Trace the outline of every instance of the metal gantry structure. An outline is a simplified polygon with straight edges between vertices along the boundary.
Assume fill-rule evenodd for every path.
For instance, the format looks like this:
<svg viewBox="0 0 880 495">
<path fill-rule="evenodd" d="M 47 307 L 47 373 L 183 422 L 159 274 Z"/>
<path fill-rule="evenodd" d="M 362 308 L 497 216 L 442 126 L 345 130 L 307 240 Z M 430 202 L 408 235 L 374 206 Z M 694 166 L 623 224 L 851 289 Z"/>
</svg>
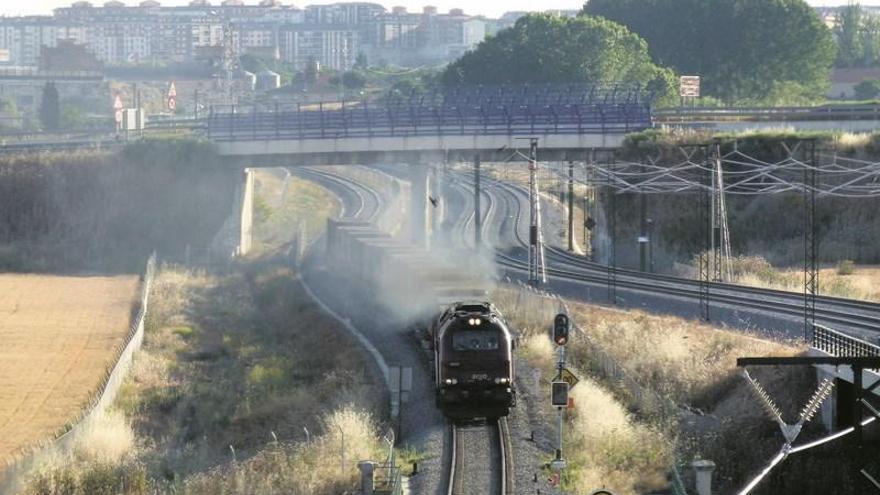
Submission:
<svg viewBox="0 0 880 495">
<path fill-rule="evenodd" d="M 611 241 L 606 253 L 609 300 L 614 301 L 616 288 L 617 195 L 629 194 L 647 195 L 688 193 L 697 195 L 700 251 L 698 259 L 701 317 L 708 319 L 711 282 L 731 281 L 731 237 L 728 221 L 728 197 L 788 194 L 800 194 L 803 201 L 804 339 L 814 324 L 819 281 L 818 252 L 817 200 L 824 198 L 880 198 L 880 162 L 873 162 L 828 150 L 820 150 L 815 139 L 797 139 L 783 142 L 772 152 L 777 157 L 771 161 L 748 155 L 736 141 L 723 147 L 719 141 L 704 144 L 675 146 L 661 157 L 648 156 L 637 161 L 618 159 L 619 151 L 608 149 L 587 150 L 584 162 L 585 169 L 583 179 L 574 179 L 592 188 L 606 189 L 606 231 Z M 596 155 L 605 152 L 605 159 L 596 160 Z"/>
<path fill-rule="evenodd" d="M 797 356 L 795 357 L 753 357 L 737 359 L 737 366 L 744 369 L 748 366 L 818 366 L 825 365 L 838 367 L 845 366 L 851 369 L 853 376 L 853 401 L 851 427 L 811 443 L 793 447 L 792 444 L 800 432 L 802 425 L 816 413 L 821 402 L 829 396 L 832 382 L 823 381 L 801 412 L 798 424 L 788 425 L 783 422 L 773 401 L 754 379 L 750 378 L 746 371 L 745 376 L 752 384 L 771 416 L 776 416 L 786 440 L 779 454 L 773 458 L 765 469 L 739 492 L 739 495 L 746 495 L 754 489 L 775 466 L 789 455 L 812 448 L 851 434 L 850 443 L 853 463 L 851 475 L 856 494 L 866 493 L 865 488 L 870 485 L 872 494 L 880 489 L 880 482 L 866 468 L 864 426 L 880 418 L 880 412 L 865 397 L 880 386 L 880 379 L 875 379 L 868 387 L 864 386 L 865 370 L 880 370 L 880 356 Z M 871 415 L 868 419 L 864 420 L 865 410 Z"/>
</svg>

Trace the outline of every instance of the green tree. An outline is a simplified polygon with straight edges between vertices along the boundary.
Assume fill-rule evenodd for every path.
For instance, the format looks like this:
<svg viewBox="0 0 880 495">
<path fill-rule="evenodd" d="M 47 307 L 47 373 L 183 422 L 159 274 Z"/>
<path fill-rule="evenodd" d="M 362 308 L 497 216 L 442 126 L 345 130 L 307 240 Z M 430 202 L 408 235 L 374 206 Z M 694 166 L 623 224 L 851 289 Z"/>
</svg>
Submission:
<svg viewBox="0 0 880 495">
<path fill-rule="evenodd" d="M 876 66 L 880 60 L 880 18 L 869 16 L 863 21 L 862 28 L 862 41 L 864 53 L 863 65 L 867 67 Z"/>
<path fill-rule="evenodd" d="M 265 70 L 269 68 L 269 63 L 265 60 L 251 54 L 244 54 L 239 59 L 242 69 L 253 73 L 257 73 L 261 71 Z"/>
<path fill-rule="evenodd" d="M 533 83 L 552 82 L 567 83 L 580 82 L 598 84 L 626 83 L 654 89 L 663 97 L 674 93 L 674 76 L 672 72 L 653 64 L 646 42 L 623 26 L 605 19 L 586 16 L 571 18 L 542 14 L 530 14 L 519 19 L 513 27 L 500 31 L 447 67 L 439 79 L 444 85 L 465 84 Z"/>
<path fill-rule="evenodd" d="M 363 52 L 358 52 L 354 64 L 354 68 L 358 70 L 364 70 L 368 68 L 368 60 L 367 55 Z"/>
<path fill-rule="evenodd" d="M 306 67 L 304 73 L 305 80 L 310 83 L 316 82 L 318 78 L 320 70 L 320 64 L 314 56 L 309 56 L 306 63 Z"/>
<path fill-rule="evenodd" d="M 343 86 L 348 89 L 361 89 L 365 87 L 366 83 L 366 77 L 362 74 L 358 72 L 354 71 L 348 71 L 342 74 L 341 79 Z"/>
<path fill-rule="evenodd" d="M 866 80 L 854 86 L 855 98 L 861 100 L 868 100 L 876 98 L 880 93 L 880 80 L 873 79 L 875 80 Z"/>
<path fill-rule="evenodd" d="M 836 55 L 836 47 L 830 30 L 823 24 L 814 10 L 802 0 L 589 0 L 582 12 L 587 15 L 601 16 L 624 25 L 645 39 L 656 63 L 671 67 L 680 73 L 702 76 L 704 93 L 721 98 L 729 102 L 762 100 L 776 88 L 785 87 L 795 99 L 815 99 L 821 97 L 830 84 L 829 72 Z"/>
<path fill-rule="evenodd" d="M 54 82 L 47 82 L 44 86 L 42 92 L 42 98 L 39 113 L 39 118 L 44 130 L 51 131 L 56 131 L 60 128 L 61 120 L 60 99 L 59 94 Z"/>
<path fill-rule="evenodd" d="M 61 113 L 61 128 L 68 130 L 81 130 L 86 126 L 87 122 L 86 116 L 80 108 L 72 105 L 63 105 Z"/>
<path fill-rule="evenodd" d="M 841 9 L 838 23 L 834 30 L 838 46 L 838 52 L 836 64 L 839 67 L 852 67 L 861 66 L 865 60 L 864 18 L 861 6 L 857 3 L 851 3 Z"/>
</svg>

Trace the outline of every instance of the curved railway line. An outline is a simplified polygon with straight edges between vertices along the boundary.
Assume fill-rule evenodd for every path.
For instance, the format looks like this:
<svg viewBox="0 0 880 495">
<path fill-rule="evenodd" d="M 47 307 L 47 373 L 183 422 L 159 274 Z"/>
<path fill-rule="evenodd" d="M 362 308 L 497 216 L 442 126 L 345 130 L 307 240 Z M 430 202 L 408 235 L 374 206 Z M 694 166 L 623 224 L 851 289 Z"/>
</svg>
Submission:
<svg viewBox="0 0 880 495">
<path fill-rule="evenodd" d="M 617 287 L 695 300 L 700 298 L 700 282 L 696 280 L 619 268 L 612 269 L 568 252 L 560 248 L 547 245 L 545 251 L 548 264 L 547 275 L 558 279 L 579 281 L 594 284 L 608 284 L 612 278 Z M 804 317 L 804 294 L 787 291 L 745 286 L 716 282 L 710 282 L 709 287 L 709 302 L 734 305 L 740 308 L 769 312 L 788 317 Z M 856 331 L 862 337 L 877 338 L 880 321 L 880 304 L 828 296 L 816 296 L 816 321 Z M 485 190 L 490 196 L 498 196 L 490 204 L 501 206 L 507 211 L 506 215 L 518 228 L 512 230 L 510 239 L 515 246 L 527 251 L 528 243 L 523 234 L 522 223 L 527 209 L 528 193 L 519 186 L 484 178 Z M 522 271 L 528 269 L 527 261 L 520 256 L 498 253 L 497 260 L 500 265 L 513 270 Z"/>
<path fill-rule="evenodd" d="M 370 222 L 375 221 L 382 212 L 383 196 L 373 189 L 343 175 L 314 168 L 295 168 L 291 170 L 304 177 L 326 187 L 339 197 L 342 203 L 342 217 Z"/>
</svg>

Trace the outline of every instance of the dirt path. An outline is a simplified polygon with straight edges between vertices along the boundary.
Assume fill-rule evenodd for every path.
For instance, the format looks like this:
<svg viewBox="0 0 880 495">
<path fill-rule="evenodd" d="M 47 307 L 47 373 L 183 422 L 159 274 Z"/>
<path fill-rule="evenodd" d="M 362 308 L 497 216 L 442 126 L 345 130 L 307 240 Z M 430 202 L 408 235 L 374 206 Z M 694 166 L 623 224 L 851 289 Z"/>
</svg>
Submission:
<svg viewBox="0 0 880 495">
<path fill-rule="evenodd" d="M 0 462 L 26 447 L 48 438 L 75 417 L 99 385 L 106 369 L 114 360 L 116 347 L 123 342 L 129 329 L 132 305 L 137 295 L 139 285 L 138 276 L 96 277 L 72 277 L 0 274 Z"/>
</svg>

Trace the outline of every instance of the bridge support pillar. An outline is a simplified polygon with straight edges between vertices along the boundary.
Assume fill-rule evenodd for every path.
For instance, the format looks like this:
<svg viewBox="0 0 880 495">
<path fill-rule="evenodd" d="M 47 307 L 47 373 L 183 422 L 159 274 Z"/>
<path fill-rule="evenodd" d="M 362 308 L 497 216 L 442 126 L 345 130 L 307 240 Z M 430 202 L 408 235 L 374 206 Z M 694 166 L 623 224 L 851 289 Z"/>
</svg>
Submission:
<svg viewBox="0 0 880 495">
<path fill-rule="evenodd" d="M 410 197 L 410 232 L 412 241 L 415 245 L 429 247 L 429 222 L 431 206 L 428 199 L 430 194 L 429 179 L 429 165 L 417 164 L 410 167 L 410 180 L 411 184 Z"/>
<path fill-rule="evenodd" d="M 254 173 L 253 169 L 245 168 L 243 182 L 241 186 L 239 230 L 239 241 L 237 251 L 237 256 L 245 256 L 250 252 L 252 245 L 253 214 L 255 181 Z"/>
</svg>

